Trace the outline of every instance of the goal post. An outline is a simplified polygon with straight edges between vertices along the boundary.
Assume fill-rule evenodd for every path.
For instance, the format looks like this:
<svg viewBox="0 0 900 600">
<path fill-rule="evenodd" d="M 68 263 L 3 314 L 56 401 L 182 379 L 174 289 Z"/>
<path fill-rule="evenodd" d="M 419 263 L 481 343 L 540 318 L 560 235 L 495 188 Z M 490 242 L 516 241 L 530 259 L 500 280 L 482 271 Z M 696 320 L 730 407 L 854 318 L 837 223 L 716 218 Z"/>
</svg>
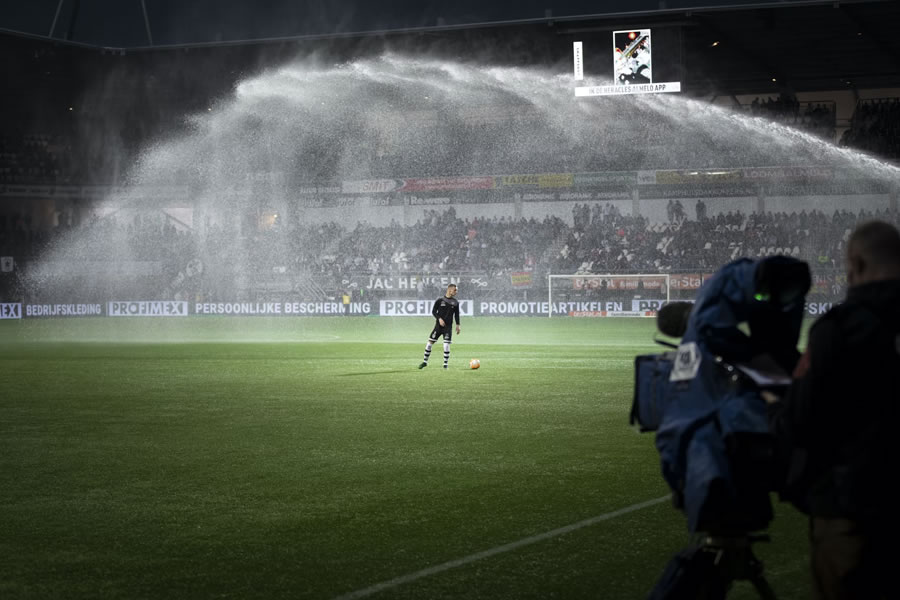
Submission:
<svg viewBox="0 0 900 600">
<path fill-rule="evenodd" d="M 548 274 L 548 317 L 552 317 L 554 313 L 578 316 L 655 316 L 659 308 L 671 300 L 671 279 L 669 274 Z"/>
</svg>

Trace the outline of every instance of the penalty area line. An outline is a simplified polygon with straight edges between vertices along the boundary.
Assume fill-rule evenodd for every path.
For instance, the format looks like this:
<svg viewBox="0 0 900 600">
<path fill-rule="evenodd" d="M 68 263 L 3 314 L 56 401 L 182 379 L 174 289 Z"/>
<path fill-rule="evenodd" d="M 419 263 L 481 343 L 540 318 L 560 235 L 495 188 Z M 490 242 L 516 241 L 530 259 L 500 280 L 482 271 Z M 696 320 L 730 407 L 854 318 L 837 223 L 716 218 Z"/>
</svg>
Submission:
<svg viewBox="0 0 900 600">
<path fill-rule="evenodd" d="M 670 499 L 672 495 L 667 495 L 662 497 L 639 503 L 565 526 L 476 553 L 372 585 L 334 598 L 333 600 L 353 600 L 366 597 L 387 590 L 470 563 L 517 549 L 532 544 L 563 535 L 582 528 L 632 512 L 655 505 Z"/>
</svg>

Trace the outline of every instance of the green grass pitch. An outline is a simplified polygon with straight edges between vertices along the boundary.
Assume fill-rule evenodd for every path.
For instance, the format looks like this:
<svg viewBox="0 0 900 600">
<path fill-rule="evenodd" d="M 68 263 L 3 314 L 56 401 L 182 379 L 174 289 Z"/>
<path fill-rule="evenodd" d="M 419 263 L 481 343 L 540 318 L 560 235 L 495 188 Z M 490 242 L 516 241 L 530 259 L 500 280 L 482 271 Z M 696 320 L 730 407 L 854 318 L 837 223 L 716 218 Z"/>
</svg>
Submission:
<svg viewBox="0 0 900 600">
<path fill-rule="evenodd" d="M 440 369 L 441 349 L 437 345 L 428 368 L 417 370 L 432 321 L 427 318 L 191 318 L 181 319 L 98 318 L 0 321 L 0 598 L 429 598 L 645 598 L 669 557 L 688 542 L 684 518 L 665 500 L 637 510 L 634 505 L 667 496 L 651 434 L 639 434 L 628 426 L 635 354 L 657 352 L 651 319 L 467 318 L 454 340 L 449 370 Z M 771 542 L 755 547 L 779 598 L 809 596 L 804 518 L 788 506 L 777 504 Z M 757 598 L 751 585 L 740 582 L 728 598 Z M 466 368 L 471 357 L 482 360 L 478 371 Z"/>
</svg>

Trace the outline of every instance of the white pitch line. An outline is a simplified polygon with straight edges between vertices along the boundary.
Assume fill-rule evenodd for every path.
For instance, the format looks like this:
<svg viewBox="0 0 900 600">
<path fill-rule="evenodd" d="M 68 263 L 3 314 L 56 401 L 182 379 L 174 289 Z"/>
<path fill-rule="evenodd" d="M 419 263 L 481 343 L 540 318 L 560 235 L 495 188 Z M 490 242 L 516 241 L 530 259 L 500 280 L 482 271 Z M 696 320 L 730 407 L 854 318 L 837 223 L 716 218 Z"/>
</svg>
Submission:
<svg viewBox="0 0 900 600">
<path fill-rule="evenodd" d="M 539 534 L 473 554 L 405 575 L 336 597 L 332 600 L 353 600 L 366 597 L 429 576 L 473 562 L 510 551 L 528 545 L 563 535 L 579 529 L 663 502 L 670 499 L 670 494 L 662 497 L 646 501 Z"/>
</svg>

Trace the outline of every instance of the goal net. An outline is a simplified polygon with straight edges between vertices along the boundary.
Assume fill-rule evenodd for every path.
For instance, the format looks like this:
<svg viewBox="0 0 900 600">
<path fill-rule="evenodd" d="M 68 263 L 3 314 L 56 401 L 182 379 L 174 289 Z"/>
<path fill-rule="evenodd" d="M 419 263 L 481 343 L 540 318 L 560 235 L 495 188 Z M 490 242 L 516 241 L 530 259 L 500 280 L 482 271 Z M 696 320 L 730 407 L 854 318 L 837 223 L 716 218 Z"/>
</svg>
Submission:
<svg viewBox="0 0 900 600">
<path fill-rule="evenodd" d="M 549 307 L 548 316 L 581 316 L 585 317 L 620 316 L 656 316 L 657 311 L 670 300 L 671 283 L 669 274 L 549 274 L 548 279 L 548 299 Z"/>
</svg>

